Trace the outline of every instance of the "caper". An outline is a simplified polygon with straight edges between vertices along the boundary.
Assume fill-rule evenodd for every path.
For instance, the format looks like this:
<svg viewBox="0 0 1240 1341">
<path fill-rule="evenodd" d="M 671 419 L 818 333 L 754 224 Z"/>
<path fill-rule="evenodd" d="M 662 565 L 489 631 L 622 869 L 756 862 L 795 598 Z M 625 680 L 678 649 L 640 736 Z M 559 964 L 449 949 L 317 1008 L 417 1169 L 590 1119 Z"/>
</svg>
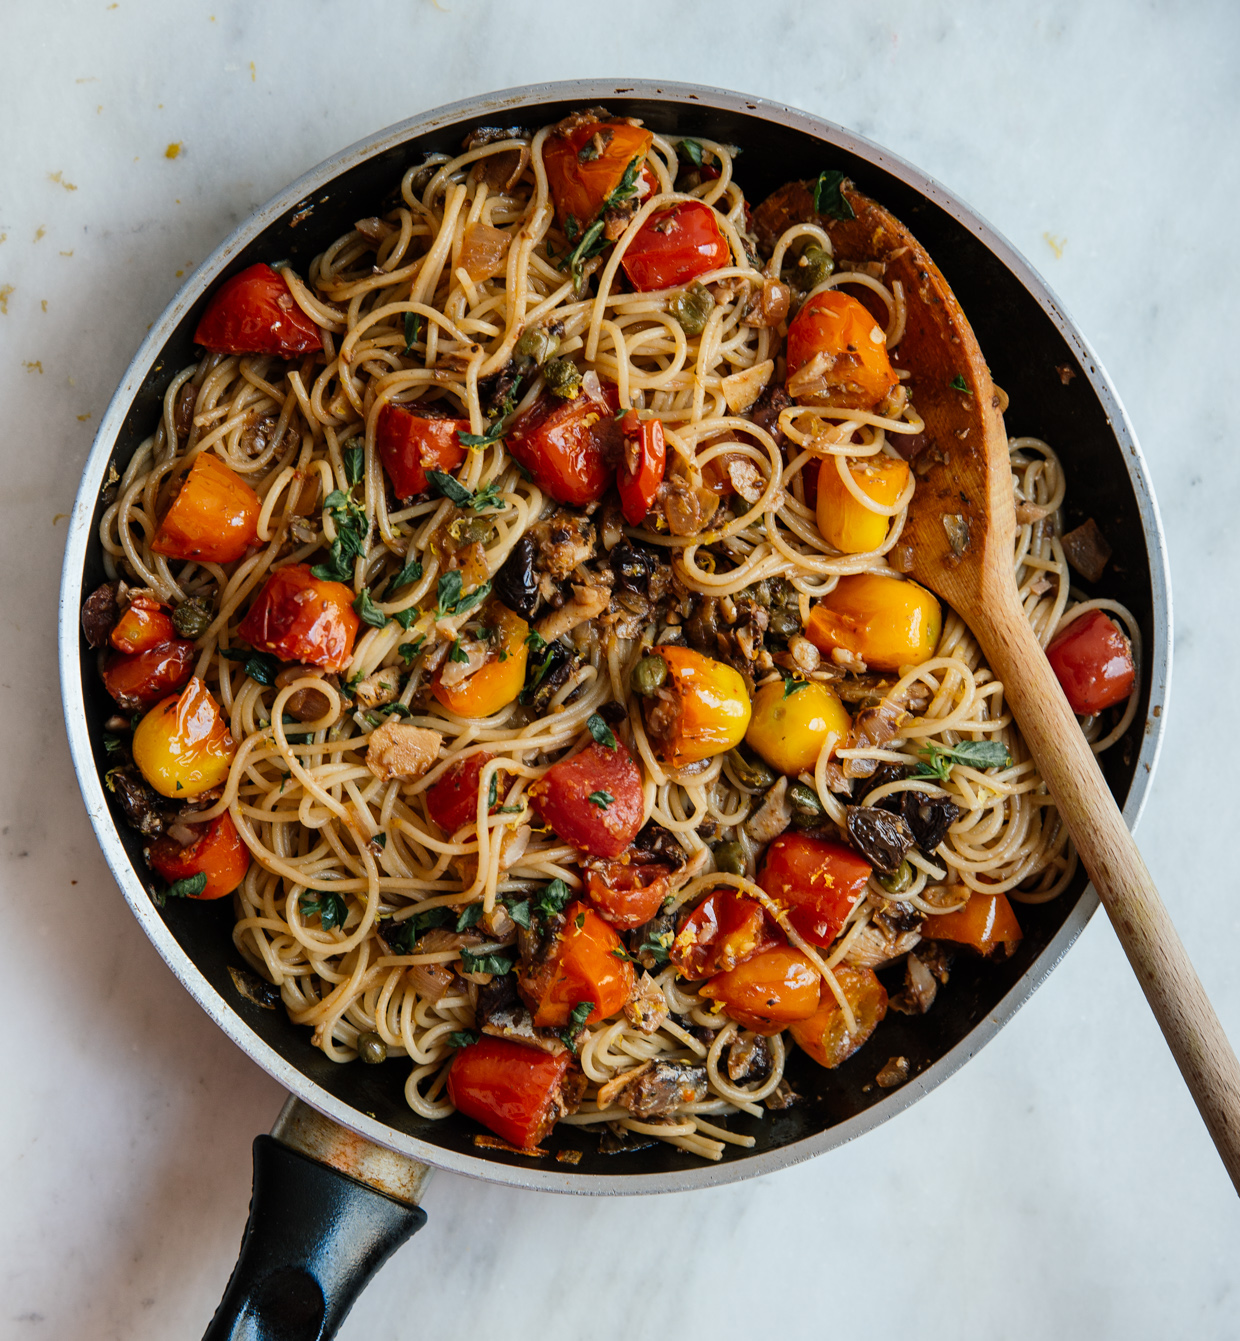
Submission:
<svg viewBox="0 0 1240 1341">
<path fill-rule="evenodd" d="M 484 517 L 471 517 L 459 518 L 450 525 L 448 534 L 458 546 L 463 547 L 474 543 L 485 544 L 490 541 L 494 534 L 493 524 Z"/>
<path fill-rule="evenodd" d="M 359 1034 L 357 1042 L 358 1055 L 363 1063 L 373 1065 L 387 1061 L 387 1045 L 379 1034 L 373 1031 L 366 1031 Z"/>
<path fill-rule="evenodd" d="M 750 761 L 736 749 L 729 751 L 727 756 L 735 776 L 743 786 L 752 791 L 765 791 L 775 784 L 777 777 L 776 773 L 760 760 Z"/>
<path fill-rule="evenodd" d="M 745 875 L 747 868 L 744 846 L 739 841 L 730 841 L 722 844 L 714 850 L 714 857 L 717 870 L 721 872 L 738 875 Z"/>
<path fill-rule="evenodd" d="M 714 297 L 701 281 L 695 281 L 669 302 L 669 310 L 688 336 L 695 336 L 701 334 L 715 305 Z"/>
<path fill-rule="evenodd" d="M 793 812 L 793 823 L 803 827 L 815 825 L 824 819 L 824 809 L 816 792 L 804 784 L 797 782 L 788 787 L 787 798 Z"/>
<path fill-rule="evenodd" d="M 527 373 L 533 368 L 542 366 L 557 352 L 560 342 L 560 336 L 545 326 L 539 326 L 523 333 L 514 347 L 514 359 L 522 372 Z"/>
<path fill-rule="evenodd" d="M 630 678 L 630 685 L 633 692 L 641 697 L 653 697 L 665 683 L 668 677 L 668 667 L 666 662 L 661 656 L 650 654 L 642 657 L 633 668 Z"/>
<path fill-rule="evenodd" d="M 201 599 L 193 597 L 178 605 L 173 613 L 172 620 L 177 633 L 184 638 L 197 639 L 203 635 L 212 622 L 211 613 Z"/>
<path fill-rule="evenodd" d="M 799 278 L 801 287 L 810 290 L 825 282 L 833 273 L 835 266 L 833 257 L 824 249 L 816 245 L 810 245 L 803 252 L 799 262 Z"/>
<path fill-rule="evenodd" d="M 547 388 L 555 395 L 566 400 L 573 400 L 580 394 L 582 383 L 582 374 L 570 358 L 552 359 L 544 366 L 543 371 Z"/>
<path fill-rule="evenodd" d="M 910 888 L 914 880 L 913 868 L 907 859 L 903 859 L 894 872 L 887 874 L 875 872 L 874 877 L 883 889 L 889 894 L 898 895 L 903 893 Z"/>
</svg>

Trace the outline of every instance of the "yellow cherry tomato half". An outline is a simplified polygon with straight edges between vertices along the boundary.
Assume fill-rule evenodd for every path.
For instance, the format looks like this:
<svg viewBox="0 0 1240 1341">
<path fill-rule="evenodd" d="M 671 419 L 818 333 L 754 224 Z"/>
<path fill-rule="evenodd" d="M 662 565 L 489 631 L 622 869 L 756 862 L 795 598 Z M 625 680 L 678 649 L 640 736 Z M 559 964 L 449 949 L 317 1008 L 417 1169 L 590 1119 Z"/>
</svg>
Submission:
<svg viewBox="0 0 1240 1341">
<path fill-rule="evenodd" d="M 743 740 L 751 718 L 751 704 L 743 679 L 735 669 L 684 646 L 663 645 L 650 648 L 651 654 L 661 657 L 668 667 L 668 676 L 660 697 L 647 700 L 646 726 L 656 757 L 675 769 L 691 763 L 726 752 Z"/>
<path fill-rule="evenodd" d="M 840 744 L 847 740 L 852 721 L 837 695 L 825 685 L 810 681 L 781 680 L 762 685 L 754 696 L 752 717 L 744 739 L 773 768 L 791 777 L 813 769 L 823 746 L 833 733 Z"/>
<path fill-rule="evenodd" d="M 132 747 L 134 761 L 147 782 L 164 797 L 187 800 L 220 785 L 226 780 L 236 749 L 217 703 L 202 681 L 193 676 L 180 694 L 165 698 L 146 714 L 134 732 Z"/>
<path fill-rule="evenodd" d="M 835 588 L 811 610 L 805 635 L 824 654 L 840 649 L 861 659 L 870 670 L 899 671 L 902 667 L 918 665 L 934 656 L 942 628 L 942 614 L 938 601 L 928 590 L 911 581 L 869 573 L 842 577 Z"/>
<path fill-rule="evenodd" d="M 842 553 L 864 553 L 877 550 L 886 539 L 890 517 L 870 510 L 852 494 L 841 477 L 836 460 L 828 457 L 823 463 L 818 474 L 817 517 L 819 529 L 827 543 Z M 885 507 L 893 506 L 907 487 L 910 471 L 906 462 L 883 455 L 852 462 L 846 466 L 859 490 L 875 503 Z"/>
<path fill-rule="evenodd" d="M 435 698 L 451 712 L 464 717 L 485 717 L 494 714 L 514 700 L 524 685 L 528 652 L 526 641 L 529 631 L 528 623 L 498 602 L 493 602 L 484 622 L 498 630 L 497 645 L 483 665 L 464 681 L 448 686 L 443 684 L 438 673 L 431 687 Z"/>
</svg>

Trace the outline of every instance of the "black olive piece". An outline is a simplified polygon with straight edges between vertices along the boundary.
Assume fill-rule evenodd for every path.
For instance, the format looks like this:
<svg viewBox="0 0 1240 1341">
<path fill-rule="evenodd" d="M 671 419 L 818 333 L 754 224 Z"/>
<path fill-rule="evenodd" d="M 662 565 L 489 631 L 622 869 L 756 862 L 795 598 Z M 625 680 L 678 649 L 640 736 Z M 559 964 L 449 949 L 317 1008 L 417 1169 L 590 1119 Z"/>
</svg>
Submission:
<svg viewBox="0 0 1240 1341">
<path fill-rule="evenodd" d="M 476 1027 L 480 1029 L 502 1010 L 517 1003 L 518 999 L 517 984 L 517 977 L 514 972 L 503 975 L 493 976 L 490 982 L 478 988 L 475 1010 Z"/>
<path fill-rule="evenodd" d="M 949 828 L 962 814 L 961 808 L 945 797 L 934 797 L 918 791 L 908 791 L 900 794 L 903 800 L 902 814 L 910 829 L 919 848 L 927 855 L 932 855 L 943 841 Z"/>
<path fill-rule="evenodd" d="M 155 837 L 162 833 L 165 826 L 165 800 L 149 786 L 134 767 L 114 768 L 106 774 L 105 782 L 110 792 L 115 796 L 128 824 L 146 837 Z"/>
<path fill-rule="evenodd" d="M 493 578 L 492 589 L 497 598 L 512 611 L 528 621 L 533 617 L 540 603 L 538 575 L 535 570 L 537 548 L 533 537 L 527 534 L 521 537 Z"/>
<path fill-rule="evenodd" d="M 667 862 L 677 869 L 683 866 L 688 859 L 684 850 L 671 831 L 651 820 L 646 823 L 633 840 L 633 849 L 635 854 L 640 854 L 646 860 Z"/>
<path fill-rule="evenodd" d="M 707 655 L 717 656 L 719 649 L 718 637 L 720 617 L 718 603 L 715 598 L 698 596 L 694 601 L 692 612 L 684 626 L 686 636 L 690 646 Z"/>
<path fill-rule="evenodd" d="M 81 614 L 82 627 L 89 646 L 94 649 L 105 645 L 120 616 L 115 584 L 106 583 L 95 590 L 84 603 Z"/>
<path fill-rule="evenodd" d="M 627 720 L 627 712 L 623 704 L 612 701 L 599 706 L 597 711 L 604 721 L 613 727 Z"/>
<path fill-rule="evenodd" d="M 849 806 L 846 811 L 847 829 L 853 845 L 879 872 L 890 873 L 896 871 L 914 842 L 914 836 L 909 826 L 901 816 L 876 807 Z"/>
<path fill-rule="evenodd" d="M 648 595 L 651 569 L 650 559 L 642 550 L 632 544 L 626 539 L 621 539 L 610 552 L 610 564 L 618 586 L 624 590 L 644 595 Z"/>
<path fill-rule="evenodd" d="M 492 417 L 498 411 L 505 408 L 505 402 L 514 395 L 523 379 L 523 374 L 514 360 L 510 360 L 506 365 L 495 374 L 479 382 L 478 389 L 481 408 L 488 417 Z"/>
<path fill-rule="evenodd" d="M 530 655 L 527 664 L 527 680 L 519 700 L 530 707 L 537 716 L 547 711 L 551 698 L 567 681 L 577 660 L 576 654 L 556 640 L 544 649 Z"/>
</svg>

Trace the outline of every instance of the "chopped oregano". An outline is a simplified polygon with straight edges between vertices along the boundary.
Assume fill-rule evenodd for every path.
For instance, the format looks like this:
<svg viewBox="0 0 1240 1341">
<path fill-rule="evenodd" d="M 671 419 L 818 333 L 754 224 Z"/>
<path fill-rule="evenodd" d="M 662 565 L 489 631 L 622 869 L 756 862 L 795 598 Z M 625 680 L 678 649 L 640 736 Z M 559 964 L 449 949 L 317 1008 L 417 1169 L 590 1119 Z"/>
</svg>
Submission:
<svg viewBox="0 0 1240 1341">
<path fill-rule="evenodd" d="M 686 139 L 679 142 L 676 147 L 678 156 L 683 158 L 694 166 L 700 168 L 703 164 L 703 146 L 694 139 Z"/>
<path fill-rule="evenodd" d="M 244 665 L 244 674 L 258 683 L 267 687 L 274 685 L 279 663 L 277 659 L 269 653 L 253 652 Z"/>
<path fill-rule="evenodd" d="M 945 748 L 930 742 L 920 752 L 927 761 L 916 768 L 911 777 L 947 782 L 954 764 L 980 769 L 1011 767 L 1012 759 L 1007 748 L 1002 742 L 993 740 L 959 742 L 956 746 Z"/>
<path fill-rule="evenodd" d="M 963 393 L 969 394 L 970 390 L 962 375 L 958 373 L 949 384 L 951 388 Z"/>
<path fill-rule="evenodd" d="M 386 617 L 374 602 L 370 594 L 369 588 L 364 587 L 353 603 L 353 608 L 363 622 L 377 628 L 384 628 L 387 621 Z"/>
<path fill-rule="evenodd" d="M 174 882 L 163 893 L 163 899 L 172 898 L 192 898 L 199 897 L 205 890 L 208 877 L 204 871 Z"/>
<path fill-rule="evenodd" d="M 782 697 L 786 699 L 809 685 L 809 681 L 791 678 L 785 678 L 783 685 L 783 693 Z"/>
<path fill-rule="evenodd" d="M 402 587 L 421 578 L 423 574 L 423 564 L 417 559 L 412 559 L 399 571 L 391 581 L 387 590 L 389 594 L 393 594 Z"/>
<path fill-rule="evenodd" d="M 406 666 L 410 666 L 419 654 L 426 640 L 425 636 L 421 636 L 413 643 L 401 643 L 397 649 L 398 653 L 403 659 Z"/>
<path fill-rule="evenodd" d="M 348 907 L 344 898 L 332 892 L 319 890 L 307 890 L 300 895 L 298 903 L 299 911 L 303 919 L 318 915 L 321 927 L 324 931 L 343 926 L 347 917 Z"/>
<path fill-rule="evenodd" d="M 483 973 L 502 976 L 511 971 L 514 961 L 509 953 L 512 948 L 495 944 L 490 944 L 470 948 L 462 947 L 461 952 L 462 970 L 467 973 Z"/>
<path fill-rule="evenodd" d="M 404 327 L 405 343 L 404 354 L 408 357 L 412 352 L 412 346 L 420 339 L 422 319 L 421 314 L 410 312 L 406 312 L 404 318 Z"/>
<path fill-rule="evenodd" d="M 617 746 L 616 737 L 602 717 L 594 712 L 587 720 L 586 726 L 594 740 L 608 749 L 615 750 Z"/>
<path fill-rule="evenodd" d="M 457 919 L 455 927 L 456 932 L 460 933 L 473 926 L 478 922 L 483 910 L 483 903 L 479 901 L 465 905 Z"/>
<path fill-rule="evenodd" d="M 597 1004 L 591 1000 L 576 1003 L 570 1014 L 565 1028 L 560 1031 L 559 1036 L 571 1052 L 576 1056 L 577 1050 L 577 1038 L 583 1028 L 587 1019 Z"/>
<path fill-rule="evenodd" d="M 352 439 L 344 448 L 343 455 L 346 477 L 350 486 L 354 486 L 360 482 L 364 473 L 364 445 L 360 439 Z"/>
<path fill-rule="evenodd" d="M 588 801 L 602 809 L 608 808 L 614 802 L 614 796 L 608 792 L 600 789 L 589 794 Z"/>
<path fill-rule="evenodd" d="M 535 910 L 541 917 L 548 917 L 561 912 L 572 897 L 572 891 L 564 880 L 557 878 L 547 884 L 539 894 L 535 906 Z"/>
<path fill-rule="evenodd" d="M 845 173 L 834 170 L 824 170 L 818 177 L 813 190 L 813 201 L 815 213 L 843 221 L 855 219 L 856 215 L 851 205 L 843 194 L 841 188 L 845 178 Z"/>
<path fill-rule="evenodd" d="M 450 1046 L 458 1049 L 470 1046 L 478 1042 L 481 1036 L 478 1032 L 471 1030 L 458 1030 L 448 1034 L 447 1041 Z"/>
<path fill-rule="evenodd" d="M 328 562 L 312 567 L 312 575 L 321 579 L 348 583 L 352 581 L 354 560 L 364 555 L 369 534 L 370 524 L 362 507 L 340 490 L 333 490 L 324 501 L 324 509 L 330 516 L 336 531 L 336 538 L 330 545 Z"/>
</svg>

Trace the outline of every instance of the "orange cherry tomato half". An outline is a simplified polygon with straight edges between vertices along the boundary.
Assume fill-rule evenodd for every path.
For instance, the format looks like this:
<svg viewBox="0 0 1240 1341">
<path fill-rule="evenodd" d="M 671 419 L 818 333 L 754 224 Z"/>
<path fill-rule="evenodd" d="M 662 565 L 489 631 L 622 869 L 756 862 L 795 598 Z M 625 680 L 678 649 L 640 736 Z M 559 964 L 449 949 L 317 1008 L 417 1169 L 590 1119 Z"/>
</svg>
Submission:
<svg viewBox="0 0 1240 1341">
<path fill-rule="evenodd" d="M 593 1024 L 618 1012 L 632 997 L 635 978 L 632 966 L 613 952 L 624 948 L 615 931 L 586 902 L 574 901 L 565 910 L 566 924 L 551 952 L 520 977 L 519 991 L 533 1013 L 536 1027 L 565 1027 L 575 1006 L 587 1001 L 595 1003 L 584 1023 Z"/>
<path fill-rule="evenodd" d="M 257 650 L 273 654 L 282 660 L 317 665 L 331 671 L 344 670 L 350 659 L 360 620 L 352 607 L 354 592 L 344 584 L 315 578 L 306 564 L 287 565 L 272 572 L 238 627 L 238 636 Z"/>
<path fill-rule="evenodd" d="M 424 417 L 402 405 L 387 403 L 380 408 L 375 427 L 376 448 L 398 498 L 407 498 L 426 492 L 429 487 L 427 470 L 452 472 L 466 459 L 467 449 L 458 440 L 461 432 L 469 433 L 469 420 L 438 417 Z"/>
<path fill-rule="evenodd" d="M 323 348 L 318 326 L 296 303 L 283 276 L 269 266 L 258 263 L 229 278 L 213 295 L 195 332 L 194 342 L 211 350 L 235 354 L 268 354 L 288 359 Z"/>
<path fill-rule="evenodd" d="M 180 490 L 160 523 L 151 546 L 155 552 L 175 559 L 222 563 L 234 562 L 256 541 L 261 502 L 253 489 L 211 452 L 201 452 L 196 458 Z"/>
<path fill-rule="evenodd" d="M 733 969 L 713 977 L 699 989 L 701 995 L 720 1004 L 731 1019 L 757 1033 L 769 1036 L 778 1033 L 789 1023 L 812 1016 L 818 1007 L 820 976 L 808 957 L 790 946 L 785 945 L 764 951 L 746 960 Z"/>
<path fill-rule="evenodd" d="M 629 930 L 642 926 L 655 916 L 669 890 L 669 867 L 659 863 L 606 862 L 590 868 L 585 873 L 586 890 L 589 898 L 605 921 L 618 930 Z"/>
<path fill-rule="evenodd" d="M 828 946 L 835 939 L 857 899 L 864 893 L 872 867 L 852 849 L 841 844 L 803 834 L 782 834 L 770 844 L 757 875 L 757 882 L 775 903 L 788 911 L 788 922 L 806 941 L 818 946 Z"/>
<path fill-rule="evenodd" d="M 458 1051 L 452 1061 L 447 1080 L 448 1097 L 459 1112 L 481 1123 L 504 1140 L 523 1149 L 532 1148 L 547 1135 L 561 1111 L 557 1100 L 572 1059 L 568 1051 L 554 1055 L 504 1039 L 485 1035 L 476 1042 Z"/>
<path fill-rule="evenodd" d="M 883 329 L 860 301 L 838 290 L 827 290 L 812 297 L 800 310 L 789 327 L 786 351 L 788 391 L 802 402 L 870 410 L 886 397 L 899 381 L 888 356 Z M 798 373 L 815 359 L 814 377 L 797 379 Z"/>
<path fill-rule="evenodd" d="M 206 874 L 207 882 L 202 892 L 194 897 L 204 900 L 216 899 L 232 893 L 242 881 L 250 864 L 250 853 L 241 839 L 229 814 L 227 810 L 207 824 L 187 825 L 196 835 L 193 842 L 183 848 L 175 839 L 166 835 L 156 838 L 150 845 L 147 854 L 151 867 L 170 884 L 201 874 Z"/>
<path fill-rule="evenodd" d="M 612 858 L 620 856 L 636 837 L 644 819 L 644 799 L 642 775 L 623 742 L 618 740 L 614 749 L 595 742 L 576 755 L 552 765 L 543 776 L 529 787 L 529 796 L 544 821 L 563 840 L 597 857 Z"/>
<path fill-rule="evenodd" d="M 143 591 L 134 595 L 128 608 L 120 618 L 109 636 L 110 644 L 119 652 L 130 655 L 147 651 L 177 639 L 175 626 L 158 601 Z"/>
<path fill-rule="evenodd" d="M 849 1031 L 843 1009 L 825 982 L 822 984 L 819 1009 L 807 1019 L 794 1022 L 788 1027 L 798 1045 L 825 1068 L 834 1068 L 848 1058 L 868 1039 L 885 1016 L 887 1009 L 887 992 L 871 970 L 838 965 L 833 973 L 853 1012 L 855 1031 Z"/>
<path fill-rule="evenodd" d="M 617 188 L 634 159 L 645 159 L 653 140 L 652 133 L 620 119 L 585 123 L 564 134 L 551 133 L 543 143 L 542 156 L 552 197 L 555 203 L 557 220 L 564 229 L 572 218 L 576 226 L 574 238 L 592 222 L 606 200 Z"/>
<path fill-rule="evenodd" d="M 222 784 L 227 778 L 236 747 L 229 733 L 218 704 L 200 679 L 192 676 L 181 694 L 164 699 L 144 716 L 134 731 L 132 746 L 134 762 L 147 782 L 164 797 L 188 800 Z"/>
<path fill-rule="evenodd" d="M 517 697 L 524 684 L 528 655 L 528 624 L 497 601 L 491 604 L 486 619 L 498 632 L 497 645 L 493 645 L 486 662 L 465 680 L 448 686 L 441 682 L 442 668 L 431 683 L 431 690 L 437 700 L 451 712 L 464 717 L 488 717 L 505 707 Z"/>
<path fill-rule="evenodd" d="M 1012 954 L 1022 938 L 1022 933 L 1010 902 L 1002 892 L 992 895 L 974 891 L 962 909 L 925 918 L 921 934 L 927 939 L 948 941 L 969 946 L 984 956 L 998 951 L 1000 957 Z"/>
<path fill-rule="evenodd" d="M 699 201 L 683 201 L 653 215 L 644 223 L 623 254 L 620 264 L 636 290 L 646 292 L 685 285 L 702 275 L 729 265 L 731 260 L 730 247 L 719 225 L 717 211 Z"/>
<path fill-rule="evenodd" d="M 638 423 L 634 414 L 631 421 L 627 415 L 622 424 L 624 435 L 624 458 L 617 470 L 617 482 L 624 518 L 633 526 L 639 526 L 650 510 L 663 480 L 666 466 L 666 443 L 661 421 L 655 418 Z"/>
<path fill-rule="evenodd" d="M 1046 654 L 1075 714 L 1091 715 L 1126 701 L 1131 694 L 1135 678 L 1135 666 L 1130 642 L 1115 622 L 1100 610 L 1093 610 L 1073 622 L 1048 645 Z"/>
<path fill-rule="evenodd" d="M 612 480 L 612 463 L 620 457 L 621 434 L 615 418 L 619 408 L 618 391 L 612 383 L 601 383 L 602 399 L 597 400 L 584 391 L 566 402 L 547 391 L 515 421 L 504 437 L 507 450 L 529 472 L 540 489 L 558 502 L 579 507 L 599 500 Z"/>
<path fill-rule="evenodd" d="M 494 756 L 489 753 L 483 752 L 471 755 L 449 768 L 426 793 L 427 809 L 431 819 L 442 828 L 450 833 L 476 820 L 481 770 Z"/>
<path fill-rule="evenodd" d="M 109 654 L 103 663 L 102 678 L 107 691 L 120 707 L 128 711 L 150 706 L 163 696 L 182 687 L 189 678 L 197 655 L 193 642 L 175 639 L 135 654 Z"/>
<path fill-rule="evenodd" d="M 759 903 L 730 889 L 719 889 L 707 896 L 683 922 L 671 948 L 670 958 L 685 978 L 698 979 L 729 971 L 761 952 L 784 942 L 784 937 Z"/>
<path fill-rule="evenodd" d="M 748 729 L 753 711 L 744 680 L 734 668 L 681 645 L 656 645 L 649 650 L 666 662 L 669 674 L 665 687 L 672 699 L 646 702 L 645 717 L 647 732 L 657 757 L 674 768 L 723 753 L 739 744 Z"/>
</svg>

